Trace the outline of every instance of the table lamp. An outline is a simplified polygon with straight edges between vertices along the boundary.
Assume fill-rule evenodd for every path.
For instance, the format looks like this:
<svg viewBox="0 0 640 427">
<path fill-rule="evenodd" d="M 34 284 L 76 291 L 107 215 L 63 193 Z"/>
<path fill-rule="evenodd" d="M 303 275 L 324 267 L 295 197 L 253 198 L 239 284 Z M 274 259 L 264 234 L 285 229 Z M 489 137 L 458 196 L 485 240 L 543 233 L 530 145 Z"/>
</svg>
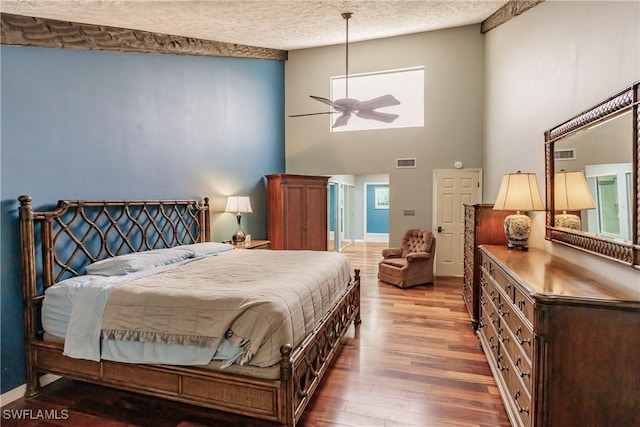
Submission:
<svg viewBox="0 0 640 427">
<path fill-rule="evenodd" d="M 493 210 L 515 210 L 517 214 L 509 215 L 505 218 L 504 227 L 508 248 L 519 248 L 523 250 L 528 250 L 527 244 L 531 229 L 531 219 L 526 215 L 519 213 L 523 211 L 544 210 L 544 205 L 541 198 L 537 183 L 536 177 L 534 173 L 523 173 L 519 171 L 516 173 L 510 173 L 503 176 L 501 184 Z"/>
<path fill-rule="evenodd" d="M 554 209 L 557 211 L 562 211 L 562 214 L 554 214 L 554 223 L 556 227 L 560 227 L 576 230 L 581 230 L 581 221 L 580 216 L 566 212 L 568 211 L 578 211 L 586 209 L 595 209 L 595 204 L 582 171 L 566 171 L 562 170 L 554 175 Z"/>
<path fill-rule="evenodd" d="M 237 217 L 237 229 L 235 233 L 232 237 L 233 244 L 240 244 L 244 243 L 246 238 L 245 234 L 242 229 L 241 224 L 241 213 L 252 213 L 252 210 L 249 197 L 247 196 L 229 196 L 227 202 L 225 212 L 235 213 Z"/>
</svg>

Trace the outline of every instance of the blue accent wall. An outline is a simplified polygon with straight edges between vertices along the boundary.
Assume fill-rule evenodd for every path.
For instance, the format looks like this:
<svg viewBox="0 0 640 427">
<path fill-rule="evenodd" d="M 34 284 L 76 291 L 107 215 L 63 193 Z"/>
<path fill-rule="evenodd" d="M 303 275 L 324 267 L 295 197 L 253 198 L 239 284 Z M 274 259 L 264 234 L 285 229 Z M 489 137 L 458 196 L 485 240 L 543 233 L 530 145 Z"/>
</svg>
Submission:
<svg viewBox="0 0 640 427">
<path fill-rule="evenodd" d="M 388 184 L 366 184 L 367 198 L 367 204 L 366 215 L 367 221 L 366 223 L 367 233 L 389 233 L 389 209 L 375 209 L 375 188 L 389 188 Z"/>
<path fill-rule="evenodd" d="M 266 174 L 284 172 L 284 64 L 280 61 L 16 47 L 2 46 L 1 51 L 1 225 L 0 229 L 1 295 L 1 393 L 25 383 L 22 294 L 19 252 L 17 197 L 23 194 L 32 195 L 35 209 L 53 206 L 60 199 L 177 199 L 226 196 L 232 194 L 250 195 L 254 213 L 243 217 L 243 228 L 257 238 L 266 238 L 266 188 L 262 178 Z M 213 222 L 213 237 L 231 234 L 235 229 L 235 218 L 229 218 L 229 230 L 220 231 Z"/>
</svg>

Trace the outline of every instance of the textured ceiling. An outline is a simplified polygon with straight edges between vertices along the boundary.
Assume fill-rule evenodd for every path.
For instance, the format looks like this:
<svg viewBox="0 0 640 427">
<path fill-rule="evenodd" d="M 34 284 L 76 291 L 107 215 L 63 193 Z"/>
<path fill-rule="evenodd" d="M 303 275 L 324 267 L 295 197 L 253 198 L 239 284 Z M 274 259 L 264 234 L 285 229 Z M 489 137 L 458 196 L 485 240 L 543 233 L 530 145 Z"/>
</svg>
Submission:
<svg viewBox="0 0 640 427">
<path fill-rule="evenodd" d="M 350 1 L 305 0 L 291 1 L 264 0 L 260 1 L 127 0 L 1 0 L 0 11 L 6 13 L 75 22 L 131 29 L 283 50 L 290 50 L 343 43 L 345 39 L 345 27 L 341 12 L 354 12 L 353 18 L 349 22 L 349 41 L 359 41 L 480 23 L 507 2 L 502 0 L 487 0 L 465 1 L 461 0 L 421 1 L 402 0 Z"/>
</svg>

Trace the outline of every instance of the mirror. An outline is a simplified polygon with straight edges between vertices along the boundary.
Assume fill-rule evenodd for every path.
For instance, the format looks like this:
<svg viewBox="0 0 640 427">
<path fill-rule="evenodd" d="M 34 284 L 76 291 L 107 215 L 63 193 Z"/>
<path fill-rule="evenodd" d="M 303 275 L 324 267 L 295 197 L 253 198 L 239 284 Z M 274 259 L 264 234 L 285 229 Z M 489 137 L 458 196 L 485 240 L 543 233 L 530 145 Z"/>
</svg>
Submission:
<svg viewBox="0 0 640 427">
<path fill-rule="evenodd" d="M 638 192 L 640 166 L 638 120 L 638 89 L 640 81 L 573 118 L 545 132 L 546 182 L 546 239 L 609 258 L 640 269 L 640 239 L 638 235 L 640 220 L 640 200 Z"/>
</svg>

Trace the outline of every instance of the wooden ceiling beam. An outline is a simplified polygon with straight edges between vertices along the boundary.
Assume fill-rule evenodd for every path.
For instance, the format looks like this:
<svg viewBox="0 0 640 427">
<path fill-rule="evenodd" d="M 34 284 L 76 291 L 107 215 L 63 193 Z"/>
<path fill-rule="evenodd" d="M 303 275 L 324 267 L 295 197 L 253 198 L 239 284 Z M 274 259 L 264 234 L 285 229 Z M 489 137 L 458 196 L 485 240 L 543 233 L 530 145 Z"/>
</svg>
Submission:
<svg viewBox="0 0 640 427">
<path fill-rule="evenodd" d="M 76 49 L 165 54 L 247 58 L 276 60 L 287 60 L 288 51 L 186 37 L 106 26 L 70 22 L 34 17 L 0 13 L 0 39 L 2 45 Z"/>
<path fill-rule="evenodd" d="M 528 10 L 533 7 L 543 2 L 545 0 L 510 0 L 499 9 L 481 23 L 481 33 L 485 33 L 493 29 Z"/>
</svg>

